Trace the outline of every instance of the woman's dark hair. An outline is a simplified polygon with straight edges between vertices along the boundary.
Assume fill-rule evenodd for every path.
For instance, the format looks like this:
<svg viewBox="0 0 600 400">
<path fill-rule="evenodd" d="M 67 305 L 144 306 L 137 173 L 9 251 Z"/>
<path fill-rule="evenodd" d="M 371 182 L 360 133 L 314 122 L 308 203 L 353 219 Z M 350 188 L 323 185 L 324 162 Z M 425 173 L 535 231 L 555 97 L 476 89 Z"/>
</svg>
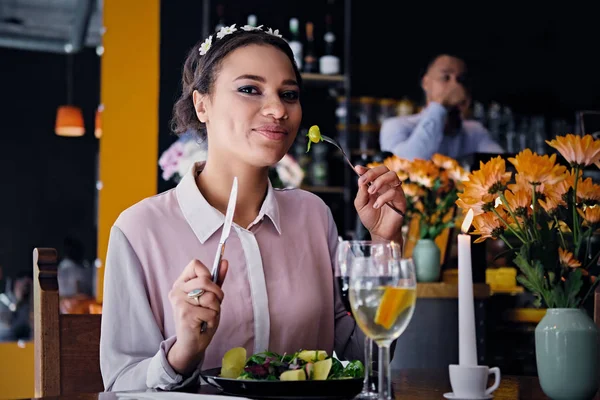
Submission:
<svg viewBox="0 0 600 400">
<path fill-rule="evenodd" d="M 176 102 L 173 109 L 173 117 L 171 123 L 172 131 L 179 135 L 192 131 L 203 141 L 206 137 L 206 125 L 198 120 L 193 102 L 193 93 L 195 89 L 202 94 L 211 94 L 223 59 L 235 49 L 254 44 L 274 47 L 282 51 L 289 59 L 293 66 L 298 84 L 302 87 L 302 78 L 295 62 L 293 53 L 286 41 L 281 38 L 261 30 L 257 29 L 250 31 L 238 30 L 218 40 L 214 34 L 211 47 L 204 55 L 200 55 L 199 49 L 203 41 L 199 41 L 189 52 L 183 67 L 182 82 L 182 92 L 180 97 Z"/>
</svg>

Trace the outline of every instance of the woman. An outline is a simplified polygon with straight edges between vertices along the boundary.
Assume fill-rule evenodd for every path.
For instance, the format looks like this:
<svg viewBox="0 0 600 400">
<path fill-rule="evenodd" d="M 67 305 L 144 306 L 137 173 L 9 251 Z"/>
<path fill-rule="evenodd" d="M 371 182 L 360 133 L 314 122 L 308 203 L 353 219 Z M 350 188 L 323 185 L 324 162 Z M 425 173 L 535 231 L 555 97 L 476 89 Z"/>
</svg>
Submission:
<svg viewBox="0 0 600 400">
<path fill-rule="evenodd" d="M 300 190 L 274 191 L 268 179 L 268 169 L 284 156 L 294 141 L 303 115 L 299 101 L 301 77 L 288 44 L 277 35 L 259 29 L 238 31 L 233 25 L 193 48 L 184 65 L 182 95 L 174 107 L 175 131 L 179 133 L 192 129 L 209 143 L 206 163 L 197 163 L 174 189 L 142 201 L 121 213 L 111 231 L 105 274 L 103 314 L 100 359 L 105 388 L 110 391 L 152 388 L 173 389 L 198 382 L 199 370 L 220 366 L 224 353 L 233 347 L 244 346 L 249 354 L 267 350 L 288 354 L 301 349 L 321 349 L 345 359 L 363 359 L 363 335 L 342 306 L 334 281 L 332 263 L 338 236 L 330 210 L 316 195 Z M 372 169 L 356 167 L 361 176 L 355 205 L 361 219 L 374 238 L 400 241 L 401 217 L 390 208 L 380 206 L 388 201 L 404 211 L 406 204 L 397 176 L 383 167 Z M 237 175 L 239 186 L 234 221 L 217 285 L 212 283 L 209 269 L 216 252 L 232 182 Z M 198 300 L 188 298 L 187 293 L 196 288 L 206 291 Z M 201 334 L 200 325 L 207 321 L 208 329 Z"/>
</svg>

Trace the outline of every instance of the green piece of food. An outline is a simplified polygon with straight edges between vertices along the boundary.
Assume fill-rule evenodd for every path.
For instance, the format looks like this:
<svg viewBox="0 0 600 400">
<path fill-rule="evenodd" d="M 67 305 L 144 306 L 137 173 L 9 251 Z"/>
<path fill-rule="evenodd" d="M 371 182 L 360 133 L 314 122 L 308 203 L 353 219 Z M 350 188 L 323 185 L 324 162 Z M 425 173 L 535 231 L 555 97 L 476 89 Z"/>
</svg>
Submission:
<svg viewBox="0 0 600 400">
<path fill-rule="evenodd" d="M 307 152 L 308 153 L 310 149 L 311 143 L 317 143 L 323 141 L 323 140 L 321 136 L 320 128 L 316 125 L 314 125 L 310 127 L 308 132 L 307 135 L 309 139 L 308 143 Z"/>
<path fill-rule="evenodd" d="M 343 377 L 356 378 L 363 378 L 365 373 L 364 365 L 363 365 L 361 361 L 357 360 L 350 362 L 345 368 L 342 374 Z"/>
<path fill-rule="evenodd" d="M 306 380 L 306 375 L 303 369 L 300 369 L 296 370 L 290 370 L 283 372 L 280 376 L 280 380 L 283 381 L 301 381 Z"/>
<path fill-rule="evenodd" d="M 312 380 L 327 380 L 330 371 L 332 366 L 332 360 L 333 359 L 329 358 L 324 360 L 316 362 L 313 367 L 313 373 Z"/>
</svg>

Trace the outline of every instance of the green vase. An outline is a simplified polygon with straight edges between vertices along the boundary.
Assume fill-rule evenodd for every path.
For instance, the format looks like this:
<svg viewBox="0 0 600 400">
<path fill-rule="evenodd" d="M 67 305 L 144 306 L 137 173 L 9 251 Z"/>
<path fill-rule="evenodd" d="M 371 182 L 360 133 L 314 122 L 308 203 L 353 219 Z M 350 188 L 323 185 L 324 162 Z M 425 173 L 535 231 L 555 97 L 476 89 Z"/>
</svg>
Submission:
<svg viewBox="0 0 600 400">
<path fill-rule="evenodd" d="M 431 239 L 419 239 L 416 244 L 413 250 L 412 257 L 414 261 L 416 272 L 417 282 L 434 282 L 439 281 L 441 269 L 440 256 L 440 250 L 436 243 Z"/>
<path fill-rule="evenodd" d="M 545 394 L 553 400 L 587 400 L 593 398 L 598 388 L 598 329 L 594 322 L 584 310 L 573 308 L 547 309 L 546 314 L 536 327 L 535 332 L 536 360 L 540 384 Z"/>
</svg>

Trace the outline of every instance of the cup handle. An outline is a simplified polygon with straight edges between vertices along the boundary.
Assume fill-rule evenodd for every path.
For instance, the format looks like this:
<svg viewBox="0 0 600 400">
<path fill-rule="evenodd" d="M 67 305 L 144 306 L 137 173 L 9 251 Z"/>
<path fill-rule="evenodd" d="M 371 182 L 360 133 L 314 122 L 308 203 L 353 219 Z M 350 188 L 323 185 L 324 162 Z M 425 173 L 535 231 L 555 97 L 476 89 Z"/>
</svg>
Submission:
<svg viewBox="0 0 600 400">
<path fill-rule="evenodd" d="M 495 376 L 495 380 L 494 384 L 485 391 L 485 395 L 489 395 L 493 392 L 499 387 L 501 379 L 500 369 L 498 367 L 494 367 L 489 369 L 489 374 L 494 374 Z"/>
</svg>

